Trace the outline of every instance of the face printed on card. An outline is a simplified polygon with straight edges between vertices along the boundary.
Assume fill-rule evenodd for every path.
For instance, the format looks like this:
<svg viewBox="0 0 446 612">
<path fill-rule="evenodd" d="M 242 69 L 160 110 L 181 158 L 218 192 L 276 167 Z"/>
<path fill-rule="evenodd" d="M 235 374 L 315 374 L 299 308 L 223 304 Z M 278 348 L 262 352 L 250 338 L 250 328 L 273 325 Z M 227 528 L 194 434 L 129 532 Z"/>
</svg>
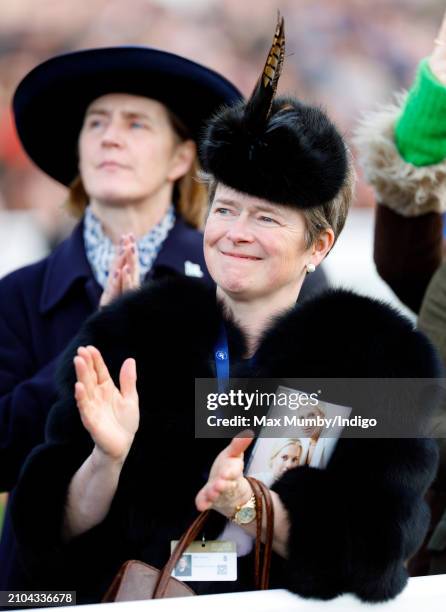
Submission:
<svg viewBox="0 0 446 612">
<path fill-rule="evenodd" d="M 237 578 L 237 559 L 236 546 L 234 542 L 224 541 L 194 541 L 187 549 L 178 562 L 171 575 L 181 581 L 235 581 Z M 178 541 L 171 541 L 171 551 L 172 553 Z"/>
<path fill-rule="evenodd" d="M 327 465 L 342 431 L 342 426 L 336 427 L 334 417 L 340 415 L 341 419 L 349 416 L 351 408 L 328 403 L 329 402 L 316 401 L 313 406 L 311 402 L 306 405 L 301 405 L 294 411 L 288 427 L 281 427 L 282 437 L 273 437 L 276 431 L 267 425 L 263 427 L 254 447 L 246 473 L 262 481 L 269 487 L 289 470 L 305 465 L 320 469 L 324 469 Z M 291 403 L 296 390 L 281 386 L 276 390 L 279 396 L 288 395 Z M 276 416 L 274 406 L 268 413 L 268 419 L 273 422 Z M 270 428 L 272 437 L 267 436 Z"/>
</svg>

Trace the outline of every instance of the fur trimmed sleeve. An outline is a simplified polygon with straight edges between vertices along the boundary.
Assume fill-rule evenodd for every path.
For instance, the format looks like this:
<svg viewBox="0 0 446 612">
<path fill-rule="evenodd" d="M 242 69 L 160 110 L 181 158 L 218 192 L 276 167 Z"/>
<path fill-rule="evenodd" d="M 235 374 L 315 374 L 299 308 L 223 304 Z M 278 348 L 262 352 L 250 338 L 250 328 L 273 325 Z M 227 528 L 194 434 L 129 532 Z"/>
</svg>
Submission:
<svg viewBox="0 0 446 612">
<path fill-rule="evenodd" d="M 92 451 L 93 443 L 88 432 L 83 428 L 72 392 L 74 375 L 74 367 L 68 368 L 68 359 L 63 374 L 67 385 L 61 389 L 61 397 L 51 410 L 47 430 L 47 442 L 36 448 L 28 458 L 12 498 L 12 519 L 22 565 L 27 577 L 27 584 L 21 588 L 37 588 L 41 590 L 61 589 L 78 591 L 79 603 L 96 600 L 97 594 L 106 590 L 125 556 L 120 539 L 114 536 L 123 530 L 121 512 L 115 503 L 116 497 L 106 518 L 103 522 L 66 544 L 61 538 L 67 493 L 71 479 Z"/>
<path fill-rule="evenodd" d="M 35 449 L 24 467 L 12 504 L 13 520 L 21 558 L 30 580 L 29 588 L 77 590 L 82 602 L 97 601 L 109 586 L 121 563 L 144 553 L 150 540 L 150 563 L 162 562 L 168 551 L 168 539 L 178 539 L 196 513 L 193 495 L 205 482 L 202 471 L 209 468 L 201 455 L 215 457 L 214 446 L 207 450 L 206 444 L 195 444 L 191 452 L 190 445 L 194 437 L 193 407 L 191 413 L 185 411 L 183 402 L 173 401 L 166 407 L 166 387 L 172 384 L 172 343 L 165 340 L 169 336 L 180 346 L 194 346 L 193 355 L 175 378 L 176 391 L 183 389 L 193 392 L 193 380 L 199 363 L 207 365 L 208 344 L 197 340 L 197 329 L 202 330 L 203 339 L 212 336 L 220 323 L 220 314 L 215 305 L 215 289 L 207 287 L 201 280 L 184 278 L 153 283 L 123 297 L 90 318 L 64 354 L 59 377 L 59 398 L 48 416 L 45 444 Z M 72 361 L 78 346 L 92 344 L 100 350 L 112 378 L 118 385 L 120 368 L 127 357 L 135 358 L 138 370 L 138 389 L 140 408 L 140 425 L 120 476 L 118 488 L 107 516 L 101 524 L 65 544 L 61 538 L 66 496 L 72 477 L 92 451 L 94 445 L 89 434 L 83 427 L 74 397 L 75 370 Z M 187 455 L 190 463 L 190 473 L 186 470 L 175 487 L 165 486 L 166 478 L 178 465 L 178 457 Z M 153 490 L 163 491 L 165 504 L 153 504 Z M 162 444 L 163 436 L 174 437 L 177 453 L 172 453 L 169 445 Z M 208 370 L 201 365 L 199 372 L 209 375 Z M 168 508 L 176 517 L 176 523 L 172 520 Z M 180 508 L 178 499 L 184 502 Z"/>
<path fill-rule="evenodd" d="M 100 524 L 65 544 L 61 536 L 67 493 L 71 479 L 93 450 L 94 444 L 87 430 L 83 427 L 74 397 L 75 370 L 72 362 L 78 346 L 92 344 L 100 349 L 112 377 L 117 383 L 120 366 L 131 350 L 124 339 L 129 330 L 123 321 L 118 327 L 115 319 L 121 316 L 121 306 L 113 305 L 90 318 L 62 356 L 57 376 L 58 382 L 58 400 L 51 410 L 47 422 L 45 443 L 33 450 L 24 466 L 12 500 L 12 518 L 22 564 L 30 583 L 24 587 L 52 590 L 56 588 L 76 590 L 89 600 L 89 592 L 94 602 L 96 593 L 105 591 L 126 555 L 121 539 L 115 536 L 122 531 L 123 512 L 116 495 L 106 519 Z"/>
<path fill-rule="evenodd" d="M 429 524 L 429 513 L 424 497 L 436 474 L 438 463 L 438 448 L 436 442 L 426 438 L 344 438 L 340 437 L 325 470 L 304 466 L 287 471 L 273 486 L 288 512 L 290 528 L 285 588 L 307 597 L 331 598 L 343 593 L 352 593 L 364 601 L 383 601 L 398 595 L 407 581 L 406 562 L 421 545 Z M 258 354 L 259 363 L 264 353 L 268 354 L 270 378 L 295 369 L 301 379 L 317 375 L 318 379 L 369 379 L 370 391 L 364 393 L 364 404 L 378 417 L 388 415 L 389 421 L 398 427 L 412 412 L 428 420 L 442 395 L 425 396 L 421 403 L 408 384 L 392 398 L 383 386 L 381 390 L 375 379 L 434 379 L 443 377 L 442 365 L 437 352 L 425 336 L 397 311 L 380 301 L 341 290 L 334 290 L 302 305 L 292 316 L 284 317 L 270 342 L 264 344 Z M 348 397 L 348 388 L 332 399 L 333 403 L 362 409 L 361 402 Z M 332 347 L 325 359 L 320 350 L 321 345 Z"/>
<path fill-rule="evenodd" d="M 429 521 L 429 510 L 422 498 L 435 475 L 437 463 L 437 448 L 432 440 L 340 440 L 328 467 L 324 470 L 304 466 L 289 471 L 271 488 L 278 493 L 290 517 L 289 556 L 285 566 L 287 574 L 285 587 L 303 596 L 329 599 L 344 593 L 352 593 L 365 601 L 383 601 L 396 596 L 404 588 L 408 576 L 405 564 L 421 544 L 426 533 Z"/>
<path fill-rule="evenodd" d="M 67 492 L 71 478 L 86 458 L 83 449 L 68 445 L 46 444 L 39 447 L 30 455 L 12 500 L 13 525 L 17 540 L 20 558 L 27 577 L 27 583 L 23 588 L 37 588 L 41 590 L 51 590 L 58 589 L 78 591 L 79 603 L 83 603 L 96 599 L 95 593 L 104 592 L 111 582 L 110 577 L 116 573 L 121 564 L 122 552 L 119 538 L 112 538 L 113 534 L 119 533 L 119 521 L 112 509 L 102 523 L 68 543 L 62 542 L 61 533 Z"/>
<path fill-rule="evenodd" d="M 442 213 L 446 211 L 446 161 L 428 166 L 416 166 L 405 161 L 401 156 L 395 144 L 394 130 L 396 122 L 402 111 L 407 95 L 399 94 L 395 103 L 384 106 L 377 111 L 371 112 L 364 116 L 355 132 L 354 143 L 357 148 L 366 179 L 374 188 L 378 202 L 406 217 L 418 216 L 429 212 Z"/>
</svg>

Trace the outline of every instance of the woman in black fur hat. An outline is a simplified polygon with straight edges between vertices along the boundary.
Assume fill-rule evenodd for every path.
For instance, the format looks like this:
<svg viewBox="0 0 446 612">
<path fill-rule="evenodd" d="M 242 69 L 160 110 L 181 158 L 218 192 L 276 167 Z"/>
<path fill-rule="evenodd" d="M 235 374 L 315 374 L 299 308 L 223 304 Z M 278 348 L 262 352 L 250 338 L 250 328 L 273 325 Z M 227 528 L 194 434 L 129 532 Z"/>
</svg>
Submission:
<svg viewBox="0 0 446 612">
<path fill-rule="evenodd" d="M 295 306 L 304 277 L 328 254 L 342 228 L 353 193 L 353 169 L 344 141 L 322 111 L 291 98 L 273 100 L 284 52 L 283 22 L 279 25 L 263 74 L 250 100 L 222 110 L 209 124 L 200 152 L 212 191 L 205 235 L 205 257 L 218 291 L 192 279 L 168 279 L 124 297 L 90 319 L 68 352 L 60 378 L 60 396 L 48 421 L 46 442 L 28 458 L 13 504 L 13 513 L 26 579 L 21 587 L 77 590 L 78 602 L 99 601 L 123 562 L 134 557 L 160 568 L 170 555 L 170 542 L 179 538 L 199 510 L 213 507 L 212 519 L 206 527 L 206 539 L 215 539 L 232 517 L 241 529 L 252 534 L 254 522 L 244 523 L 236 510 L 250 502 L 251 491 L 244 475 L 243 453 L 251 439 L 237 437 L 228 446 L 219 439 L 194 439 L 194 379 L 215 377 L 219 356 L 228 357 L 231 376 L 326 378 L 435 378 L 441 372 L 437 355 L 425 337 L 395 311 L 380 302 L 339 289 Z M 307 465 L 288 470 L 271 486 L 275 513 L 271 588 L 284 587 L 302 595 L 328 599 L 349 591 L 365 601 L 380 601 L 396 596 L 407 582 L 406 561 L 421 544 L 429 519 L 423 496 L 435 474 L 438 450 L 430 439 L 340 439 L 324 470 Z M 237 582 L 194 582 L 192 586 L 199 594 L 252 589 L 252 552 L 239 557 Z M 37 495 L 47 502 L 28 509 Z"/>
</svg>

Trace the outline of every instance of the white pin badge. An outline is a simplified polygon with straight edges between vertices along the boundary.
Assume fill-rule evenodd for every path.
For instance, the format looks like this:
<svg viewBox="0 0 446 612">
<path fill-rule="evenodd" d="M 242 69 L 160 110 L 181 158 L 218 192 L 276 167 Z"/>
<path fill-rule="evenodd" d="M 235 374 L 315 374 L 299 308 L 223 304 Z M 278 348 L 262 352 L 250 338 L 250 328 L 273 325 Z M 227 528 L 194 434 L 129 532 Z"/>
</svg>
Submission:
<svg viewBox="0 0 446 612">
<path fill-rule="evenodd" d="M 199 264 L 186 260 L 185 263 L 185 275 L 188 276 L 201 278 L 203 277 L 203 273 Z"/>
</svg>

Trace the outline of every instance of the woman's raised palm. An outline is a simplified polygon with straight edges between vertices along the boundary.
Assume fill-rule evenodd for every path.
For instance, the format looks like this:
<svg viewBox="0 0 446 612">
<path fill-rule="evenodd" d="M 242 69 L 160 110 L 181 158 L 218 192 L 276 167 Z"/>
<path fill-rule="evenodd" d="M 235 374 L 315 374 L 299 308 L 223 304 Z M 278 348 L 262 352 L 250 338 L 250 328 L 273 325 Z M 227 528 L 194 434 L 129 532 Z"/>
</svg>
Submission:
<svg viewBox="0 0 446 612">
<path fill-rule="evenodd" d="M 98 349 L 89 345 L 88 347 L 79 347 L 77 355 L 74 359 L 77 381 L 75 385 L 75 397 L 83 424 L 90 434 L 97 448 L 111 458 L 124 461 L 129 451 L 139 424 L 139 405 L 136 387 L 136 365 L 134 359 L 126 359 L 121 367 L 120 376 L 120 390 L 116 387 Z"/>
</svg>

